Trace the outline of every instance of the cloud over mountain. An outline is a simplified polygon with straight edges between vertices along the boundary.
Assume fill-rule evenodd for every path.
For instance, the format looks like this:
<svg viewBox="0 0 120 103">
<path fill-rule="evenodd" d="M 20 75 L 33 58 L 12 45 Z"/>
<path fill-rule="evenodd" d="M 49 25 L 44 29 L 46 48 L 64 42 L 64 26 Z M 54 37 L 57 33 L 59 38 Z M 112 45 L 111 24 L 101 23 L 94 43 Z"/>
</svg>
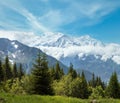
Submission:
<svg viewBox="0 0 120 103">
<path fill-rule="evenodd" d="M 47 54 L 55 58 L 63 63 L 64 65 L 69 66 L 70 63 L 73 63 L 75 69 L 83 69 L 87 71 L 93 72 L 97 75 L 101 76 L 103 80 L 108 81 L 109 76 L 110 78 L 111 73 L 115 71 L 119 74 L 120 70 L 120 44 L 111 43 L 107 44 L 93 38 L 88 35 L 84 36 L 76 37 L 68 36 L 64 34 L 60 33 L 55 33 L 49 32 L 45 33 L 40 36 L 36 36 L 34 33 L 30 32 L 21 32 L 15 31 L 17 32 L 11 31 L 0 31 L 0 38 L 8 38 L 11 40 L 17 40 L 23 43 L 32 47 L 36 47 L 40 49 Z M 120 79 L 120 75 L 118 75 L 119 77 Z"/>
<path fill-rule="evenodd" d="M 65 35 L 61 33 L 46 33 L 40 36 L 36 36 L 34 33 L 30 32 L 24 32 L 4 31 L 0 31 L 0 37 L 4 38 L 8 38 L 12 40 L 17 40 L 25 44 L 30 46 L 39 48 L 45 52 L 49 55 L 53 56 L 54 57 L 59 60 L 59 59 L 63 57 L 67 57 L 76 56 L 76 55 L 80 58 L 84 56 L 85 55 L 94 55 L 97 59 L 99 56 L 101 60 L 105 61 L 109 59 L 112 59 L 115 63 L 120 64 L 120 46 L 119 44 L 111 43 L 107 44 L 95 39 L 90 37 L 89 35 L 78 37 L 73 37 Z"/>
</svg>

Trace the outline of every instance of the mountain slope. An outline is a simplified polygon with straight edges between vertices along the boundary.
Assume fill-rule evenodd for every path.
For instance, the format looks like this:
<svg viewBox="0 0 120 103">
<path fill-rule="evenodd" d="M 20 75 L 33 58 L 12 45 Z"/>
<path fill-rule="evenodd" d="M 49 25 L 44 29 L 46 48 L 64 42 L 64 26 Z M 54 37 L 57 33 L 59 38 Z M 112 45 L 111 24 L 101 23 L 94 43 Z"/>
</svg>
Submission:
<svg viewBox="0 0 120 103">
<path fill-rule="evenodd" d="M 37 54 L 38 52 L 43 53 L 42 51 L 34 47 L 29 47 L 15 40 L 11 41 L 7 39 L 1 38 L 0 39 L 0 59 L 4 60 L 2 59 L 4 59 L 6 55 L 8 55 L 11 63 L 15 62 L 20 63 L 22 63 L 25 69 L 27 70 L 24 70 L 28 73 L 29 73 L 32 67 L 32 65 L 37 56 Z M 52 57 L 47 55 L 47 59 L 50 67 L 52 67 L 56 64 L 57 60 L 56 59 Z M 67 71 L 67 67 L 60 62 L 60 66 L 63 68 L 64 68 L 65 73 Z"/>
</svg>

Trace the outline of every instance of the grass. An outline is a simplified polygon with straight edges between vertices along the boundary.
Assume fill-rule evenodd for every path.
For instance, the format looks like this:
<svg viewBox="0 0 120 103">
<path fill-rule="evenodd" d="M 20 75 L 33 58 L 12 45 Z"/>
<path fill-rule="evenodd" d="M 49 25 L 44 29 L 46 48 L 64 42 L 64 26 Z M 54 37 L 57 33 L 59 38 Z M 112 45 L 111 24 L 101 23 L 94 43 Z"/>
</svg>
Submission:
<svg viewBox="0 0 120 103">
<path fill-rule="evenodd" d="M 2 93 L 0 93 L 0 103 L 90 103 L 91 100 L 88 99 L 86 100 L 75 98 L 66 97 L 58 96 L 46 96 L 32 95 L 17 95 Z M 102 99 L 100 100 L 99 100 L 95 103 L 120 103 L 120 100 L 110 99 Z"/>
</svg>

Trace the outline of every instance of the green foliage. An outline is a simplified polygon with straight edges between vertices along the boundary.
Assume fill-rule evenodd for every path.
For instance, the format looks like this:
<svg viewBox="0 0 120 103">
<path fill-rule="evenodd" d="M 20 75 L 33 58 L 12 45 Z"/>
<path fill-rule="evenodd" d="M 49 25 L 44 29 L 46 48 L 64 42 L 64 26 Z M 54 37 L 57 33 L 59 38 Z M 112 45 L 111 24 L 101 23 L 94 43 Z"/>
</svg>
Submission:
<svg viewBox="0 0 120 103">
<path fill-rule="evenodd" d="M 55 81 L 57 80 L 54 81 L 52 87 L 53 85 L 54 93 L 57 95 L 70 96 L 70 84 L 72 81 L 73 80 L 71 76 L 70 75 L 66 75 L 62 77 L 60 81 Z"/>
<path fill-rule="evenodd" d="M 89 86 L 92 86 L 94 89 L 96 87 L 95 78 L 94 72 L 92 75 L 92 80 L 89 81 Z"/>
<path fill-rule="evenodd" d="M 18 76 L 17 68 L 16 63 L 14 63 L 13 68 L 13 78 L 17 78 Z"/>
<path fill-rule="evenodd" d="M 78 77 L 76 78 L 71 82 L 70 87 L 70 92 L 71 90 L 70 95 L 70 96 L 84 99 L 87 98 L 88 98 L 88 89 L 86 81 L 81 78 Z"/>
<path fill-rule="evenodd" d="M 95 82 L 96 86 L 101 86 L 103 90 L 104 89 L 106 88 L 104 82 L 102 82 L 101 78 L 97 76 L 96 79 L 96 84 Z"/>
<path fill-rule="evenodd" d="M 55 68 L 54 67 L 49 70 L 52 81 L 55 80 L 59 80 L 63 77 L 61 76 L 64 76 L 64 72 L 63 69 L 60 68 L 59 62 L 57 62 Z"/>
<path fill-rule="evenodd" d="M 101 86 L 103 90 L 104 88 L 105 90 L 105 86 L 104 82 L 102 82 L 101 78 L 97 76 L 96 78 L 93 72 L 92 78 L 93 79 L 89 81 L 89 86 L 90 86 L 94 88 L 97 86 Z"/>
<path fill-rule="evenodd" d="M 3 82 L 4 78 L 4 73 L 1 60 L 0 61 L 0 84 Z"/>
<path fill-rule="evenodd" d="M 77 77 L 77 73 L 75 69 L 74 71 L 73 64 L 71 62 L 70 65 L 68 73 L 69 74 L 73 77 L 71 78 L 76 78 Z"/>
<path fill-rule="evenodd" d="M 28 75 L 23 76 L 20 80 L 22 81 L 23 90 L 24 89 L 26 94 L 31 94 L 32 93 L 31 90 L 32 81 L 31 83 L 32 77 Z"/>
<path fill-rule="evenodd" d="M 18 78 L 21 79 L 22 77 L 23 75 L 24 77 L 23 67 L 22 69 L 22 64 L 20 63 L 18 71 Z"/>
<path fill-rule="evenodd" d="M 7 80 L 4 84 L 4 88 L 3 86 L 5 92 L 17 94 L 25 94 L 25 90 L 23 86 L 24 85 L 24 81 L 20 80 L 18 79 L 20 78 L 14 78 L 16 79 L 11 79 Z"/>
<path fill-rule="evenodd" d="M 63 69 L 60 68 L 59 62 L 57 62 L 55 68 L 55 80 L 60 80 L 64 74 Z"/>
<path fill-rule="evenodd" d="M 78 77 L 74 79 L 73 78 L 70 74 L 68 75 L 63 76 L 63 78 L 59 81 L 54 81 L 53 85 L 54 91 L 56 95 L 60 95 L 69 96 L 81 98 L 88 98 L 88 92 L 87 83 L 84 77 L 82 78 Z"/>
<path fill-rule="evenodd" d="M 89 101 L 90 100 L 85 100 L 74 98 L 67 97 L 57 96 L 47 96 L 33 95 L 18 95 L 4 94 L 0 94 L 1 95 L 1 99 L 2 97 L 6 102 L 4 103 L 86 103 L 87 102 L 88 103 Z"/>
<path fill-rule="evenodd" d="M 34 95 L 17 95 L 2 93 L 0 93 L 0 98 L 6 102 L 1 102 L 0 100 L 0 103 L 93 103 L 90 99 L 81 99 L 68 97 L 56 96 L 48 96 Z M 120 100 L 114 99 L 100 99 L 98 100 L 100 101 L 96 100 L 98 102 L 94 102 L 97 103 L 120 103 Z"/>
<path fill-rule="evenodd" d="M 80 98 L 84 98 L 82 99 L 87 98 L 88 98 L 89 94 L 88 96 L 88 85 L 85 77 L 84 72 L 82 72 L 82 76 L 81 77 L 82 81 L 81 86 L 81 94 Z"/>
<path fill-rule="evenodd" d="M 55 80 L 55 71 L 54 67 L 49 69 L 50 76 L 52 81 Z"/>
<path fill-rule="evenodd" d="M 5 82 L 4 83 L 4 87 L 3 87 L 5 92 L 10 92 L 12 86 L 13 80 L 14 79 L 10 79 Z"/>
<path fill-rule="evenodd" d="M 120 98 L 120 88 L 117 76 L 116 72 L 114 72 L 111 77 L 107 88 L 106 89 L 106 95 L 107 97 L 116 98 Z"/>
<path fill-rule="evenodd" d="M 4 73 L 5 73 L 4 77 L 5 81 L 12 78 L 13 77 L 10 64 L 8 56 L 6 56 L 5 60 L 4 69 Z"/>
<path fill-rule="evenodd" d="M 79 76 L 71 63 L 70 65 L 68 73 L 69 74 L 64 74 L 64 72 L 62 68 L 60 68 L 59 62 L 57 62 L 55 68 L 54 67 L 51 69 L 48 68 L 48 63 L 44 54 L 41 54 L 39 53 L 33 65 L 33 69 L 30 75 L 28 75 L 24 74 L 22 66 L 22 64 L 21 63 L 19 67 L 18 70 L 15 62 L 14 65 L 12 65 L 13 68 L 11 69 L 11 65 L 10 65 L 8 56 L 6 56 L 5 61 L 5 62 L 2 66 L 2 62 L 0 60 L 0 89 L 1 93 L 3 91 L 14 94 L 26 94 L 26 93 L 30 94 L 49 95 L 53 94 L 62 96 L 75 97 L 85 99 L 89 98 L 88 97 L 93 100 L 94 99 L 99 99 L 99 100 L 104 97 L 116 98 L 120 98 L 120 86 L 118 81 L 116 72 L 112 74 L 108 85 L 106 89 L 105 91 L 105 87 L 105 86 L 100 77 L 95 77 L 94 73 L 92 79 L 89 83 L 87 82 L 83 71 L 80 76 Z"/>
<path fill-rule="evenodd" d="M 32 84 L 31 90 L 33 94 L 39 94 L 43 95 L 47 94 L 51 94 L 51 80 L 48 67 L 48 63 L 46 59 L 46 56 L 42 54 L 42 55 L 39 53 L 37 58 L 34 64 L 33 63 L 32 78 L 31 80 Z"/>
<path fill-rule="evenodd" d="M 89 98 L 92 99 L 99 99 L 103 98 L 105 94 L 104 91 L 101 86 L 95 86 L 97 87 L 92 89 L 92 93 Z"/>
<path fill-rule="evenodd" d="M 20 78 L 15 78 L 13 81 L 10 91 L 11 93 L 18 94 L 25 94 L 25 91 L 23 87 L 24 83 L 24 81 L 20 80 L 18 79 Z"/>
<path fill-rule="evenodd" d="M 77 78 L 71 82 L 70 85 L 70 96 L 80 98 L 81 96 L 81 87 L 82 79 L 78 78 Z"/>
</svg>

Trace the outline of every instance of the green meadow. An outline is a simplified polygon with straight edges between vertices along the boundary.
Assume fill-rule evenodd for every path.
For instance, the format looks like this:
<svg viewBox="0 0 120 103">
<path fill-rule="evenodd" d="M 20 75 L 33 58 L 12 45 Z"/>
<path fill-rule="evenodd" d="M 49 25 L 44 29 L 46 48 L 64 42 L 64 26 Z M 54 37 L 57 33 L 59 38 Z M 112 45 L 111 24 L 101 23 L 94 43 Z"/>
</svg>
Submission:
<svg viewBox="0 0 120 103">
<path fill-rule="evenodd" d="M 93 100 L 87 99 L 81 99 L 68 97 L 58 96 L 47 96 L 33 95 L 18 95 L 3 93 L 1 94 L 0 95 L 0 103 L 92 103 Z M 93 103 L 120 103 L 120 100 L 114 99 L 100 99 L 98 100 L 94 100 L 95 102 Z"/>
</svg>

